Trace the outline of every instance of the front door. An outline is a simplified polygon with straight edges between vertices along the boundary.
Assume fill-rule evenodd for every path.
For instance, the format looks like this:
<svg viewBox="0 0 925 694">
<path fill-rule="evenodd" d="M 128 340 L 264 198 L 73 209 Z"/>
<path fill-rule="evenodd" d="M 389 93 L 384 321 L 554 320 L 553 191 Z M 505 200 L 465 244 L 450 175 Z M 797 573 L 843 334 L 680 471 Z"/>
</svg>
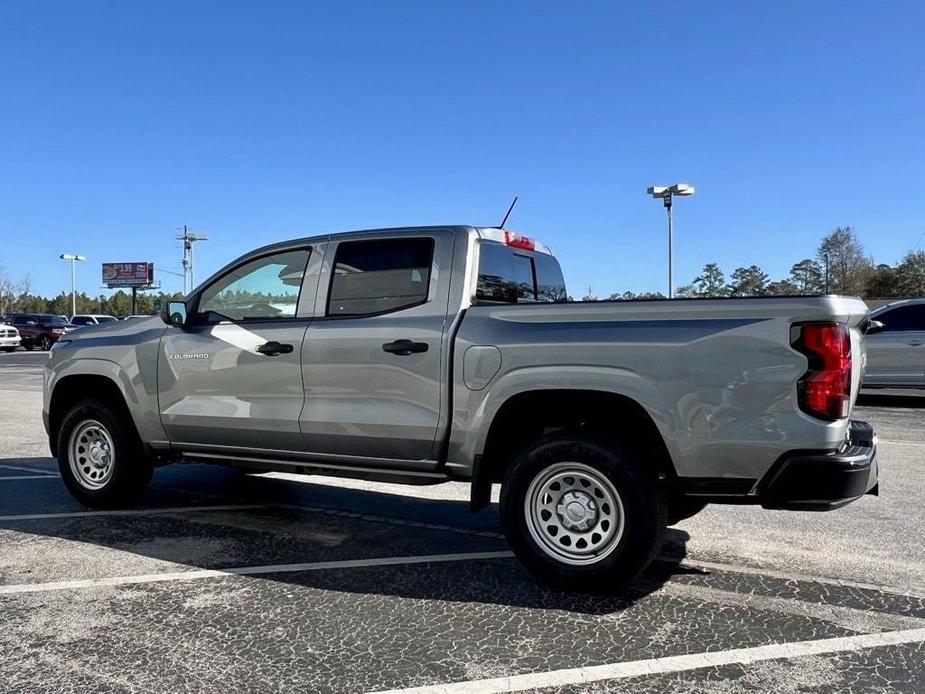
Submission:
<svg viewBox="0 0 925 694">
<path fill-rule="evenodd" d="M 435 439 L 440 420 L 447 307 L 454 238 L 450 235 L 419 233 L 404 237 L 392 235 L 341 241 L 327 250 L 314 319 L 307 332 L 303 348 L 303 369 L 307 393 L 301 426 L 309 452 L 359 465 L 369 458 L 398 467 L 425 469 L 433 466 Z"/>
<path fill-rule="evenodd" d="M 160 341 L 158 359 L 158 385 L 161 420 L 173 445 L 181 450 L 248 449 L 258 452 L 305 450 L 298 422 L 304 399 L 300 358 L 303 340 L 310 318 L 298 311 L 300 291 L 310 255 L 309 248 L 298 248 L 247 260 L 212 281 L 189 300 L 190 321 L 189 328 L 169 328 Z"/>
<path fill-rule="evenodd" d="M 864 382 L 869 385 L 925 387 L 925 304 L 906 304 L 875 314 L 874 319 L 883 323 L 884 327 L 881 331 L 865 336 L 867 363 Z"/>
</svg>

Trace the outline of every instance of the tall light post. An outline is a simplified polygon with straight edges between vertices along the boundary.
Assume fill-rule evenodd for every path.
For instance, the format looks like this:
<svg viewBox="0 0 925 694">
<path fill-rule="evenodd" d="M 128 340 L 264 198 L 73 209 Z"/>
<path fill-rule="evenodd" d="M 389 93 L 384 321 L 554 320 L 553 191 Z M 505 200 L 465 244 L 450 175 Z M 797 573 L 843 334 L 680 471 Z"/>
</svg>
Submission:
<svg viewBox="0 0 925 694">
<path fill-rule="evenodd" d="M 668 299 L 673 298 L 673 260 L 672 255 L 673 251 L 672 228 L 672 200 L 673 196 L 688 196 L 693 195 L 695 191 L 694 187 L 684 183 L 680 183 L 670 186 L 652 186 L 647 189 L 647 193 L 655 198 L 659 198 L 662 200 L 667 213 L 668 223 Z"/>
<path fill-rule="evenodd" d="M 68 260 L 71 264 L 71 283 L 72 305 L 72 309 L 71 318 L 76 314 L 76 264 L 77 262 L 86 260 L 86 257 L 78 254 L 62 254 L 58 257 L 63 260 Z"/>
</svg>

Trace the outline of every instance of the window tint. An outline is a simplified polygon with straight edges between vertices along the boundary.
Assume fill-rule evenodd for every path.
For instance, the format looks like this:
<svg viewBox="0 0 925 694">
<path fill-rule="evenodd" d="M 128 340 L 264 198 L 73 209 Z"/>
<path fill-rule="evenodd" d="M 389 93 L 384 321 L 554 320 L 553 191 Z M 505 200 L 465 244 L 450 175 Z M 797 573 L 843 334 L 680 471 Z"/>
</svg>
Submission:
<svg viewBox="0 0 925 694">
<path fill-rule="evenodd" d="M 38 316 L 38 323 L 41 325 L 49 325 L 58 326 L 67 325 L 67 320 L 61 316 L 44 314 Z"/>
<path fill-rule="evenodd" d="M 91 322 L 89 318 L 81 316 L 75 316 L 71 322 L 74 325 L 85 325 Z"/>
<path fill-rule="evenodd" d="M 240 266 L 217 280 L 202 292 L 198 311 L 209 321 L 229 320 L 259 320 L 293 318 L 296 314 L 300 289 L 310 252 L 306 248 L 259 258 Z"/>
<path fill-rule="evenodd" d="M 115 322 L 118 320 L 112 316 L 98 316 L 96 319 L 97 323 L 101 324 L 106 323 Z"/>
<path fill-rule="evenodd" d="M 898 307 L 876 315 L 875 319 L 885 324 L 884 331 L 925 331 L 925 304 L 917 304 Z"/>
<path fill-rule="evenodd" d="M 533 258 L 535 267 L 537 286 L 537 299 L 541 302 L 564 302 L 568 300 L 566 288 L 560 265 L 555 258 L 544 253 L 536 253 Z"/>
<path fill-rule="evenodd" d="M 341 242 L 337 248 L 327 310 L 327 316 L 349 316 L 366 315 L 398 310 L 423 303 L 427 300 L 434 245 L 433 240 L 428 238 Z"/>
<path fill-rule="evenodd" d="M 489 242 L 481 242 L 479 257 L 479 271 L 476 294 L 477 300 L 500 301 L 515 303 L 521 300 L 536 301 L 536 296 L 532 262 L 530 256 L 517 253 L 505 246 Z"/>
</svg>

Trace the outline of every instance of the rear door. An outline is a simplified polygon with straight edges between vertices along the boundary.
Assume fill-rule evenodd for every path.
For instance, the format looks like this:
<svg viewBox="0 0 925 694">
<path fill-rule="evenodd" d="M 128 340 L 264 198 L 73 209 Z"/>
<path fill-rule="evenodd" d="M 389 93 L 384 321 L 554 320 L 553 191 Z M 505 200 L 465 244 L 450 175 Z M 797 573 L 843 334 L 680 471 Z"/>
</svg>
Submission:
<svg viewBox="0 0 925 694">
<path fill-rule="evenodd" d="M 865 336 L 865 345 L 867 356 L 867 364 L 865 374 L 865 384 L 871 385 L 920 387 L 925 386 L 925 304 L 907 304 L 873 315 L 874 319 L 884 323 L 884 330 Z"/>
<path fill-rule="evenodd" d="M 161 420 L 172 443 L 183 451 L 244 449 L 267 454 L 305 450 L 299 424 L 304 395 L 300 357 L 304 334 L 309 324 L 318 272 L 312 269 L 312 248 L 292 248 L 244 260 L 203 288 L 190 300 L 191 326 L 185 329 L 169 327 L 162 337 L 158 359 L 158 383 Z"/>
<path fill-rule="evenodd" d="M 306 396 L 301 424 L 307 451 L 359 465 L 373 457 L 380 464 L 424 470 L 434 466 L 436 434 L 441 414 L 442 371 L 454 236 L 450 233 L 409 232 L 405 237 L 391 232 L 385 235 L 372 233 L 329 242 L 313 320 L 307 332 L 302 354 Z"/>
</svg>

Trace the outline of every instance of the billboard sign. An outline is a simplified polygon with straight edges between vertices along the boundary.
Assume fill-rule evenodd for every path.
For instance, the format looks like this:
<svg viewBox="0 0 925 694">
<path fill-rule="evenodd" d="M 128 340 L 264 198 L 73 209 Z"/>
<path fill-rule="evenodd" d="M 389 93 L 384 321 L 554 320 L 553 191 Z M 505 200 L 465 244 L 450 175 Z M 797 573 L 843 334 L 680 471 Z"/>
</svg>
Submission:
<svg viewBox="0 0 925 694">
<path fill-rule="evenodd" d="M 102 281 L 111 288 L 118 287 L 141 287 L 153 284 L 154 264 L 147 262 L 131 262 L 127 263 L 102 263 Z"/>
</svg>

